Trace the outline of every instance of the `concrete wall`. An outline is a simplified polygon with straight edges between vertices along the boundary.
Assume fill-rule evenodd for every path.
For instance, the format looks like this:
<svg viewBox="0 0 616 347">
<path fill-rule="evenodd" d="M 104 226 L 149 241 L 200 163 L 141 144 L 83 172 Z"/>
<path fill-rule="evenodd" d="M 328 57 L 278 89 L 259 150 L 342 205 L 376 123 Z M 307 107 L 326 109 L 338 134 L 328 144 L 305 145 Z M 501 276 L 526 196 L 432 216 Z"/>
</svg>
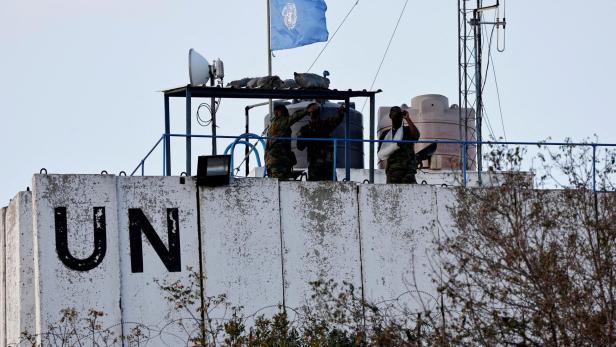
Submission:
<svg viewBox="0 0 616 347">
<path fill-rule="evenodd" d="M 359 187 L 359 218 L 362 235 L 362 261 L 365 277 L 365 295 L 370 302 L 395 301 L 398 305 L 418 309 L 418 299 L 429 300 L 421 292 L 432 290 L 424 256 L 428 250 L 432 231 L 435 225 L 436 211 L 435 200 L 436 188 L 425 185 L 364 185 Z M 420 283 L 420 287 L 415 286 L 416 281 Z"/>
<path fill-rule="evenodd" d="M 357 294 L 374 301 L 393 300 L 405 307 L 430 306 L 430 297 L 420 293 L 434 291 L 428 276 L 431 264 L 430 239 L 442 229 L 453 225 L 445 206 L 454 202 L 453 190 L 438 186 L 416 185 L 374 185 L 337 182 L 279 182 L 273 179 L 239 179 L 226 187 L 200 188 L 198 201 L 194 179 L 174 177 L 122 177 L 91 175 L 35 175 L 32 202 L 28 192 L 20 193 L 11 203 L 6 215 L 7 317 L 31 317 L 39 334 L 60 319 L 60 310 L 71 307 L 84 314 L 91 308 L 105 312 L 103 324 L 115 336 L 128 336 L 137 325 L 149 336 L 151 346 L 177 345 L 195 332 L 201 322 L 197 310 L 201 303 L 199 294 L 191 307 L 176 309 L 158 285 L 191 282 L 189 268 L 196 272 L 203 271 L 204 281 L 193 281 L 195 291 L 209 299 L 225 293 L 230 304 L 244 307 L 243 312 L 252 317 L 261 314 L 270 315 L 283 303 L 290 307 L 300 307 L 311 294 L 310 281 L 333 279 L 340 284 L 344 281 L 354 285 Z M 62 212 L 66 217 L 67 252 L 62 252 L 57 239 L 62 233 Z M 105 224 L 105 254 L 101 254 L 94 234 Z M 225 318 L 221 307 L 209 311 L 211 319 Z M 22 259 L 13 248 L 30 257 Z M 21 328 L 7 325 L 15 333 Z M 35 288 L 31 295 L 27 288 Z"/>
<path fill-rule="evenodd" d="M 38 269 L 37 284 L 37 334 L 44 332 L 49 325 L 58 325 L 62 316 L 61 309 L 74 308 L 83 316 L 91 309 L 104 312 L 105 316 L 101 320 L 102 326 L 116 337 L 121 336 L 120 287 L 120 259 L 118 243 L 118 225 L 116 187 L 115 177 L 108 175 L 35 175 L 33 181 L 34 202 L 33 206 L 34 218 L 34 236 L 37 241 L 37 251 L 35 262 Z M 74 266 L 90 266 L 95 263 L 100 262 L 97 266 L 86 271 L 70 268 L 65 264 L 71 260 L 67 254 L 61 254 L 56 238 L 57 230 L 60 225 L 58 208 L 66 208 L 66 228 L 69 254 L 76 260 Z M 95 228 L 102 228 L 106 230 L 106 243 L 95 244 Z M 96 258 L 89 258 L 94 254 Z"/>
<path fill-rule="evenodd" d="M 197 226 L 196 191 L 194 180 L 189 178 L 182 181 L 177 177 L 117 177 L 117 194 L 118 204 L 121 286 L 123 332 L 128 337 L 138 325 L 151 339 L 147 345 L 160 346 L 181 345 L 186 343 L 188 336 L 187 330 L 193 334 L 199 326 L 199 321 L 195 321 L 190 315 L 194 314 L 198 317 L 198 303 L 178 310 L 166 298 L 171 293 L 161 291 L 160 286 L 171 285 L 177 282 L 190 283 L 190 270 L 199 272 L 199 240 Z M 141 210 L 167 250 L 171 250 L 169 236 L 179 235 L 180 257 L 175 265 L 165 265 L 142 230 L 135 229 L 140 234 L 142 249 L 139 255 L 131 251 L 129 210 Z M 133 272 L 133 263 L 131 258 L 143 256 L 143 272 Z M 177 221 L 175 220 L 174 209 L 177 210 Z M 172 267 L 171 272 L 167 266 Z"/>
<path fill-rule="evenodd" d="M 5 243 L 5 249 L 10 250 L 6 254 L 5 260 L 6 272 L 6 293 L 5 314 L 7 318 L 6 323 L 6 335 L 7 343 L 16 343 L 20 341 L 22 332 L 34 333 L 35 310 L 34 275 L 34 264 L 32 230 L 32 192 L 20 192 L 11 201 L 5 215 L 6 226 Z"/>
<path fill-rule="evenodd" d="M 201 209 L 203 244 L 203 255 L 205 271 L 205 293 L 207 297 L 214 297 L 225 293 L 230 303 L 243 306 L 245 314 L 270 314 L 277 310 L 277 306 L 282 304 L 283 298 L 281 245 L 279 185 L 276 179 L 248 179 L 236 181 L 232 186 L 218 188 L 201 188 L 200 210 Z M 212 314 L 219 318 L 221 310 L 215 310 Z"/>
<path fill-rule="evenodd" d="M 310 282 L 334 280 L 353 284 L 355 288 L 361 288 L 361 274 L 357 191 L 354 183 L 313 182 L 281 182 L 280 199 L 281 206 L 280 211 L 281 219 L 285 282 L 286 306 L 298 307 L 310 297 L 311 291 Z"/>
</svg>

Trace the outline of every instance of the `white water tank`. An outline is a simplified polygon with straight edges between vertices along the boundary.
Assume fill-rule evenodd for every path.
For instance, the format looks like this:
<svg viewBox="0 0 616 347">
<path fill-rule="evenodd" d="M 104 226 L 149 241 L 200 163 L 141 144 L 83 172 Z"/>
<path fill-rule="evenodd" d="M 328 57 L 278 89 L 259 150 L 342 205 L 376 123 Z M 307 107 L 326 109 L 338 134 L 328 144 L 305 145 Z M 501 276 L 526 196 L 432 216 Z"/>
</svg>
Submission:
<svg viewBox="0 0 616 347">
<path fill-rule="evenodd" d="M 419 130 L 421 135 L 420 140 L 464 140 L 464 129 L 466 123 L 467 137 L 469 141 L 475 140 L 475 113 L 473 109 L 462 109 L 462 119 L 460 119 L 460 111 L 457 105 L 449 106 L 448 98 L 442 95 L 434 94 L 429 94 L 412 97 L 410 107 L 402 104 L 402 109 L 408 111 L 413 122 Z M 431 169 L 461 169 L 461 146 L 457 144 L 439 144 L 435 153 L 432 158 Z M 377 131 L 378 137 L 384 131 L 391 128 L 391 122 L 389 115 L 390 106 L 379 107 L 379 115 Z M 467 146 L 467 168 L 473 170 L 476 166 L 476 146 Z M 418 152 L 429 144 L 420 143 L 415 146 L 415 151 Z M 468 112 L 468 120 L 464 119 Z"/>
</svg>

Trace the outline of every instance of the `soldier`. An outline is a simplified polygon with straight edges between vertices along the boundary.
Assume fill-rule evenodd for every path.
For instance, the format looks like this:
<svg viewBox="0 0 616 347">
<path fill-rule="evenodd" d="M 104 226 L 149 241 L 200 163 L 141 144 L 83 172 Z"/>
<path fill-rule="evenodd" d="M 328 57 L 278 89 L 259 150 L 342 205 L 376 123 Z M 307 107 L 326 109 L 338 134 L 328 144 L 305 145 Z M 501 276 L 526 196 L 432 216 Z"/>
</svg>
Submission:
<svg viewBox="0 0 616 347">
<path fill-rule="evenodd" d="M 333 176 L 333 145 L 331 141 L 320 141 L 298 140 L 297 147 L 300 151 L 307 148 L 308 164 L 308 181 L 321 181 L 332 180 Z M 320 119 L 320 105 L 317 103 L 313 103 L 308 106 L 307 110 L 310 115 L 310 122 L 301 128 L 298 137 L 307 138 L 330 138 L 334 130 L 342 121 L 345 114 L 345 110 L 344 106 L 340 107 L 336 116 L 325 120 Z"/>
<path fill-rule="evenodd" d="M 268 139 L 266 144 L 265 159 L 266 166 L 269 177 L 284 180 L 288 179 L 291 174 L 292 168 L 296 163 L 296 159 L 291 149 L 291 140 L 279 140 L 274 137 L 291 137 L 291 126 L 308 114 L 309 110 L 305 111 L 303 110 L 295 112 L 292 116 L 289 116 L 289 112 L 285 105 L 276 105 L 274 108 L 274 115 L 270 120 L 270 124 L 267 130 L 267 135 Z"/>
<path fill-rule="evenodd" d="M 387 160 L 386 171 L 387 183 L 416 183 L 415 175 L 417 170 L 418 163 L 417 162 L 413 143 L 379 143 L 378 157 L 382 160 Z M 420 132 L 412 121 L 407 111 L 402 111 L 400 107 L 395 106 L 390 109 L 389 117 L 392 119 L 392 128 L 382 133 L 379 140 L 396 140 L 415 141 L 420 138 Z M 402 122 L 403 118 L 407 121 L 407 126 L 402 126 Z"/>
</svg>

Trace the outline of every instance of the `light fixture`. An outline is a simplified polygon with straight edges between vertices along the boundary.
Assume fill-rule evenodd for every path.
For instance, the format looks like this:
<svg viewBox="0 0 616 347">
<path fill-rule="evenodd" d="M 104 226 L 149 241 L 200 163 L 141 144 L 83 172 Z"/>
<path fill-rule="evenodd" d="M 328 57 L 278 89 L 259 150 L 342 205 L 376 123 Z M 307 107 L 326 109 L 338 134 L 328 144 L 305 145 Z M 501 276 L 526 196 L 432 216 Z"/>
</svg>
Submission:
<svg viewBox="0 0 616 347">
<path fill-rule="evenodd" d="M 230 181 L 231 167 L 231 155 L 213 155 L 209 156 L 198 156 L 197 179 L 197 186 L 219 186 L 228 185 Z"/>
</svg>

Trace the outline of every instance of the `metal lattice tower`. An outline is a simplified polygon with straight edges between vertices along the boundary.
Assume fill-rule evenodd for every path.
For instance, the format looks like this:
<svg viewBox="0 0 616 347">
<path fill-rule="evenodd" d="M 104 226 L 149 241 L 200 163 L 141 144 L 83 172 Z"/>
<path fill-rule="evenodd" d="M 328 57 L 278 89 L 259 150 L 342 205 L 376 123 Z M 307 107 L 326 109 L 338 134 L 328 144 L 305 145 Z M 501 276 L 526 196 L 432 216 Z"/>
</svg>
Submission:
<svg viewBox="0 0 616 347">
<path fill-rule="evenodd" d="M 482 12 L 489 10 L 495 10 L 499 8 L 499 0 L 495 4 L 484 7 L 482 0 L 458 0 L 458 64 L 459 86 L 459 107 L 460 139 L 468 142 L 468 129 L 474 124 L 469 124 L 473 119 L 472 109 L 475 111 L 474 123 L 477 141 L 482 142 L 483 101 L 482 96 L 483 92 L 482 71 L 482 56 L 483 52 L 482 41 L 482 25 L 488 25 L 505 26 L 505 18 L 501 23 L 498 19 L 494 22 L 482 22 Z M 481 186 L 482 156 L 482 149 L 480 144 L 477 148 L 477 160 L 478 182 Z"/>
</svg>

